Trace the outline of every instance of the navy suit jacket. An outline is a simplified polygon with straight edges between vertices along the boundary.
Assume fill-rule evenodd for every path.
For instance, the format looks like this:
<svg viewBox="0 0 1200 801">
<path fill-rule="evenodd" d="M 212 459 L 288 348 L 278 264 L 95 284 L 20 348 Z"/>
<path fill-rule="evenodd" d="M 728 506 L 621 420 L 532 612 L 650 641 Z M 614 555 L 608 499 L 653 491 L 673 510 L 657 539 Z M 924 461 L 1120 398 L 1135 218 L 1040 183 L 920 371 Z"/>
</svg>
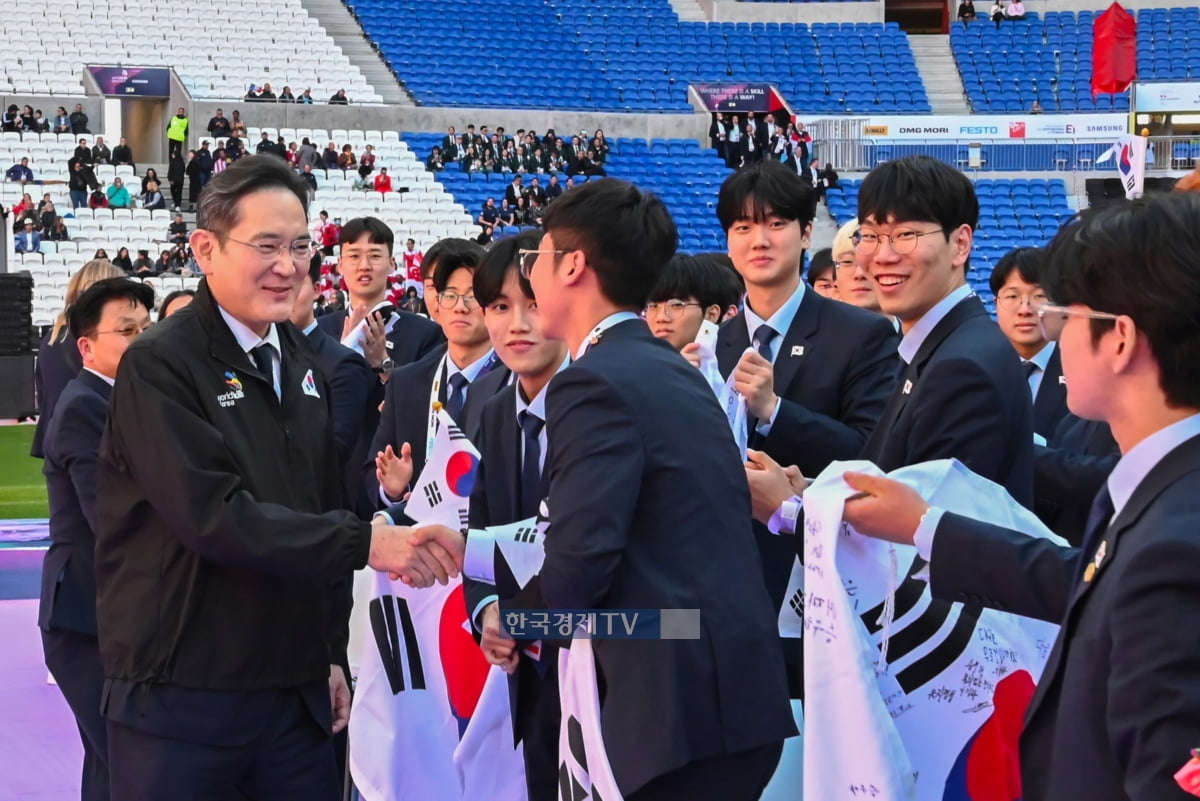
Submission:
<svg viewBox="0 0 1200 801">
<path fill-rule="evenodd" d="M 361 467 L 379 419 L 378 407 L 383 395 L 383 385 L 362 356 L 316 328 L 307 334 L 306 338 L 314 350 L 317 363 L 329 386 L 334 435 L 338 458 L 345 480 L 346 502 L 348 506 L 363 515 L 373 508 L 368 502 L 362 483 Z"/>
<path fill-rule="evenodd" d="M 553 378 L 547 390 L 548 451 L 543 471 L 549 520 L 542 571 L 502 609 L 699 609 L 699 639 L 594 640 L 603 734 L 610 763 L 621 792 L 627 797 L 654 778 L 698 761 L 776 744 L 795 733 L 777 630 L 777 612 L 763 586 L 761 562 L 752 533 L 749 494 L 743 466 L 724 415 L 707 383 L 667 342 L 654 338 L 641 319 L 613 325 L 583 356 Z"/>
<path fill-rule="evenodd" d="M 96 475 L 99 447 L 105 424 L 111 387 L 102 378 L 82 369 L 78 376 L 67 384 L 59 398 L 54 417 L 47 430 L 43 471 L 46 477 L 50 514 L 50 535 L 52 543 L 43 561 L 38 624 L 43 629 L 62 629 L 96 636 L 96 585 L 94 561 L 96 514 Z"/>
<path fill-rule="evenodd" d="M 788 330 L 784 334 L 774 368 L 775 392 L 781 399 L 779 411 L 767 437 L 753 431 L 748 446 L 763 451 L 782 465 L 798 465 L 805 476 L 813 479 L 833 461 L 856 458 L 881 415 L 893 384 L 898 359 L 896 349 L 898 340 L 893 324 L 886 318 L 825 297 L 808 288 Z M 782 606 L 791 569 L 803 537 L 776 537 L 757 521 L 753 526 L 763 562 L 765 584 L 776 609 Z M 722 325 L 718 335 L 716 353 L 721 374 L 727 378 L 751 343 L 744 312 Z M 800 640 L 787 639 L 783 642 L 792 696 L 802 697 L 802 655 Z"/>
<path fill-rule="evenodd" d="M 888 405 L 861 455 L 887 472 L 912 464 L 944 458 L 956 458 L 974 472 L 1003 486 L 1014 499 L 1028 508 L 1033 508 L 1033 440 L 1032 407 L 1028 386 L 1018 356 L 977 297 L 971 296 L 956 304 L 931 331 L 908 366 L 902 369 Z"/>
<path fill-rule="evenodd" d="M 1049 359 L 1033 403 L 1034 431 L 1048 440 L 1055 432 L 1059 424 L 1069 413 L 1067 406 L 1065 383 L 1061 380 L 1063 375 L 1060 348 L 1056 346 L 1053 350 Z"/>
<path fill-rule="evenodd" d="M 50 332 L 40 342 L 35 370 L 35 387 L 38 401 L 39 415 L 32 442 L 31 455 L 37 458 L 44 458 L 43 444 L 47 428 L 53 417 L 56 404 L 60 395 L 67 384 L 77 376 L 82 366 L 75 338 L 68 330 L 60 343 L 50 343 Z"/>
<path fill-rule="evenodd" d="M 375 465 L 375 455 L 391 444 L 398 456 L 403 442 L 408 442 L 412 448 L 413 481 L 419 477 L 425 465 L 430 392 L 435 375 L 446 353 L 444 344 L 426 355 L 418 361 L 395 370 L 386 383 L 383 408 L 380 414 L 379 423 L 361 467 L 365 492 L 374 509 L 390 508 L 380 497 Z M 473 442 L 476 438 L 482 406 L 508 382 L 511 372 L 498 361 L 493 369 L 478 376 L 469 386 L 460 427 Z M 445 404 L 447 383 L 442 380 L 437 400 Z"/>
<path fill-rule="evenodd" d="M 1097 801 L 1182 801 L 1192 797 L 1178 787 L 1172 776 L 1187 760 L 1190 743 L 1200 742 L 1200 653 L 1194 645 L 1200 640 L 1200 540 L 1200 511 L 1195 500 L 1200 490 L 1200 436 L 1181 444 L 1151 469 L 1115 520 L 1083 549 L 1064 547 L 952 514 L 944 515 L 935 535 L 931 562 L 933 593 L 946 599 L 980 603 L 1062 625 L 1027 713 L 1020 748 L 1024 801 L 1088 798 Z M 1099 561 L 1091 580 L 1084 580 L 1086 567 Z"/>
<path fill-rule="evenodd" d="M 1035 472 L 1035 511 L 1041 520 L 1057 534 L 1077 546 L 1081 543 L 1092 501 L 1120 458 L 1119 449 L 1106 423 L 1086 420 L 1068 414 L 1057 427 L 1047 446 L 1035 446 L 1034 466 Z"/>
<path fill-rule="evenodd" d="M 387 335 L 387 346 L 388 354 L 398 368 L 417 361 L 445 342 L 445 338 L 440 326 L 427 318 L 407 312 L 395 310 L 396 321 Z M 317 318 L 318 328 L 340 342 L 347 314 L 346 310 L 328 313 Z"/>
</svg>

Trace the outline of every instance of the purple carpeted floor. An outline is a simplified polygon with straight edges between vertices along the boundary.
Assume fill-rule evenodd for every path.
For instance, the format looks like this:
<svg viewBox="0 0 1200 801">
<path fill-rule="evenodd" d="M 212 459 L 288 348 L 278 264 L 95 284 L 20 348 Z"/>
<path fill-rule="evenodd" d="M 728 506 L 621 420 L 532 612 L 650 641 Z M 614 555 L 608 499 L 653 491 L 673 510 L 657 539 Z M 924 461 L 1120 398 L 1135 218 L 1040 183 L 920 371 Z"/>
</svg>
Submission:
<svg viewBox="0 0 1200 801">
<path fill-rule="evenodd" d="M 47 684 L 37 620 L 38 601 L 35 589 L 16 600 L 0 600 L 0 707 L 6 720 L 0 727 L 0 801 L 74 801 L 78 800 L 82 750 L 74 720 L 57 687 Z M 0 549 L 0 585 L 31 587 L 30 575 L 40 569 L 41 552 L 22 549 Z"/>
</svg>

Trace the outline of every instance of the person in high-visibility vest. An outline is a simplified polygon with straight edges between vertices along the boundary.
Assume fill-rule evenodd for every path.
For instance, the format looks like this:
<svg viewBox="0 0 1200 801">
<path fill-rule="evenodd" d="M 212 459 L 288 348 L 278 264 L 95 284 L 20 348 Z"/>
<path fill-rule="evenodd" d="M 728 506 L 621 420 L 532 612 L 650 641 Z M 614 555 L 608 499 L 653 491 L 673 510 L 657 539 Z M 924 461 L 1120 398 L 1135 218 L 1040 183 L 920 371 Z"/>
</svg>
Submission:
<svg viewBox="0 0 1200 801">
<path fill-rule="evenodd" d="M 182 155 L 183 145 L 186 140 L 189 124 L 184 107 L 179 107 L 175 116 L 171 118 L 167 127 L 167 134 L 169 154 L 169 160 Z"/>
</svg>

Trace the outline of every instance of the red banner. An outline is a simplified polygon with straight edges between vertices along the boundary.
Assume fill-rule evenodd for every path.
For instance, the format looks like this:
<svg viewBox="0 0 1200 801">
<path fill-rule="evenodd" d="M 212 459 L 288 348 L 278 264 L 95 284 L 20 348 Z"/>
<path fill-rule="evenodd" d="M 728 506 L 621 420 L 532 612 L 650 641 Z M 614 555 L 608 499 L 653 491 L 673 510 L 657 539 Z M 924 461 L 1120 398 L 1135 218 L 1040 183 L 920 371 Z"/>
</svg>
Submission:
<svg viewBox="0 0 1200 801">
<path fill-rule="evenodd" d="M 1136 78 L 1136 22 L 1133 16 L 1118 3 L 1113 3 L 1109 8 L 1095 19 L 1093 35 L 1093 63 L 1092 92 L 1094 97 L 1101 93 L 1115 94 L 1125 91 Z"/>
</svg>

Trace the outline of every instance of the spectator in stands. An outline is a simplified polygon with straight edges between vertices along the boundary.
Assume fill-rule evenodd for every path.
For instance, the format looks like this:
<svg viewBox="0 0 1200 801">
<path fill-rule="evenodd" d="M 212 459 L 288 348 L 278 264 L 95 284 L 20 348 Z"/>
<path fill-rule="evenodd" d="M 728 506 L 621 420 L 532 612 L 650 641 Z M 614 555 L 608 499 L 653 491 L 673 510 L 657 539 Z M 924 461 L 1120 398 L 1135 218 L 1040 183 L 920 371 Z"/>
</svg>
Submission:
<svg viewBox="0 0 1200 801">
<path fill-rule="evenodd" d="M 55 206 L 48 193 L 47 193 L 38 205 L 37 210 L 38 219 L 39 223 L 38 228 L 44 234 L 48 234 L 53 225 L 54 221 L 59 217 Z"/>
<path fill-rule="evenodd" d="M 213 155 L 209 150 L 209 142 L 205 139 L 201 144 L 201 148 L 196 154 L 196 160 L 198 161 L 199 191 L 203 191 L 204 187 L 210 179 L 216 168 Z"/>
<path fill-rule="evenodd" d="M 838 299 L 838 289 L 835 276 L 835 265 L 830 247 L 816 251 L 813 255 L 806 279 L 818 294 L 834 300 Z"/>
<path fill-rule="evenodd" d="M 1038 100 L 1035 98 L 1032 103 L 1029 113 L 1034 115 L 1043 114 L 1044 112 L 1043 108 Z"/>
<path fill-rule="evenodd" d="M 235 109 L 232 113 L 232 117 L 230 121 L 231 131 L 231 135 L 236 135 L 240 137 L 246 136 L 246 124 L 242 121 L 239 110 Z"/>
<path fill-rule="evenodd" d="M 88 190 L 92 183 L 89 179 L 89 175 L 84 171 L 86 165 L 82 162 L 74 161 L 71 166 L 68 181 L 69 192 L 73 208 L 80 208 L 88 205 Z"/>
<path fill-rule="evenodd" d="M 191 304 L 194 298 L 194 290 L 188 289 L 174 291 L 168 294 L 163 300 L 159 308 L 158 321 L 160 322 Z"/>
<path fill-rule="evenodd" d="M 731 117 L 727 134 L 726 155 L 726 163 L 729 168 L 736 169 L 742 165 L 742 147 L 743 127 L 739 115 L 733 114 Z"/>
<path fill-rule="evenodd" d="M 312 105 L 315 102 L 311 95 L 311 89 L 306 88 L 297 99 L 296 103 Z"/>
<path fill-rule="evenodd" d="M 276 102 L 277 98 L 276 94 L 272 91 L 269 83 L 264 83 L 258 95 L 258 100 L 261 102 Z"/>
<path fill-rule="evenodd" d="M 188 179 L 188 195 L 189 205 L 193 210 L 198 201 L 198 197 L 202 187 L 200 169 L 200 162 L 197 151 L 191 149 L 188 153 L 188 159 L 185 166 L 185 174 Z"/>
<path fill-rule="evenodd" d="M 223 109 L 218 108 L 213 116 L 209 121 L 206 129 L 212 138 L 227 138 L 230 134 L 232 130 L 229 119 L 224 116 Z"/>
<path fill-rule="evenodd" d="M 358 175 L 353 184 L 354 191 L 372 191 L 374 188 L 373 180 L 369 177 L 371 172 L 370 168 L 362 164 L 358 169 Z"/>
<path fill-rule="evenodd" d="M 155 181 L 150 181 L 147 185 L 146 189 L 142 194 L 140 200 L 143 209 L 152 210 L 162 210 L 166 208 L 166 201 L 159 188 L 159 184 Z"/>
<path fill-rule="evenodd" d="M 406 291 L 404 300 L 400 305 L 401 310 L 414 314 L 429 316 L 424 303 L 419 296 L 416 288 L 410 286 Z"/>
<path fill-rule="evenodd" d="M 557 174 L 552 174 L 548 185 L 545 189 L 546 200 L 547 204 L 562 195 L 563 191 L 563 186 L 559 183 Z"/>
<path fill-rule="evenodd" d="M 80 139 L 77 146 L 74 151 L 73 155 L 73 159 L 81 162 L 90 166 L 93 164 L 93 157 L 91 149 L 88 147 L 86 139 Z"/>
<path fill-rule="evenodd" d="M 246 94 L 243 98 L 245 102 L 258 102 L 259 99 L 258 88 L 256 84 L 250 83 Z"/>
<path fill-rule="evenodd" d="M 289 165 L 294 169 L 299 169 L 299 164 L 300 152 L 298 142 L 292 141 L 288 146 L 285 153 L 285 157 Z"/>
<path fill-rule="evenodd" d="M 150 182 L 160 184 L 161 182 L 155 168 L 148 168 L 145 174 L 141 180 L 141 192 L 145 193 Z"/>
<path fill-rule="evenodd" d="M 104 248 L 97 248 L 92 258 L 93 261 L 97 260 L 104 261 L 109 261 L 109 256 Z"/>
<path fill-rule="evenodd" d="M 69 116 L 66 111 L 65 107 L 59 106 L 56 111 L 56 115 L 52 123 L 52 131 L 55 133 L 71 133 L 71 121 Z"/>
<path fill-rule="evenodd" d="M 1025 9 L 1022 0 L 1014 0 L 1008 7 L 1006 11 L 1006 16 L 1011 20 L 1024 20 L 1026 17 Z"/>
<path fill-rule="evenodd" d="M 533 224 L 529 214 L 530 210 L 529 204 L 525 194 L 517 197 L 516 205 L 513 208 L 513 217 L 515 224 L 519 227 L 528 226 Z"/>
<path fill-rule="evenodd" d="M 523 186 L 523 180 L 520 174 L 514 176 L 510 184 L 505 191 L 505 198 L 511 206 L 516 207 L 518 199 L 526 194 L 526 190 Z"/>
<path fill-rule="evenodd" d="M 728 125 L 724 113 L 716 112 L 713 116 L 709 130 L 710 147 L 716 150 L 720 158 L 724 161 L 726 156 L 725 152 L 728 135 Z"/>
<path fill-rule="evenodd" d="M 104 141 L 103 136 L 97 136 L 92 151 L 93 164 L 109 164 L 111 161 L 111 150 Z"/>
<path fill-rule="evenodd" d="M 34 182 L 34 176 L 33 172 L 29 166 L 29 157 L 22 157 L 19 163 L 15 164 L 9 168 L 5 175 L 6 180 L 22 184 Z"/>
<path fill-rule="evenodd" d="M 344 89 L 338 89 L 335 93 L 329 100 L 329 104 L 342 105 L 349 105 L 349 100 Z"/>
<path fill-rule="evenodd" d="M 283 103 L 295 103 L 296 99 L 290 87 L 290 86 L 285 85 L 278 96 L 278 102 Z"/>
<path fill-rule="evenodd" d="M 490 241 L 494 233 L 494 230 L 499 219 L 499 213 L 496 207 L 494 198 L 488 197 L 485 201 L 477 221 L 481 228 L 481 233 L 479 239 L 481 244 Z"/>
<path fill-rule="evenodd" d="M 817 203 L 823 198 L 828 208 L 828 193 L 831 189 L 840 191 L 839 180 L 839 175 L 831 164 L 827 162 L 819 172 L 817 179 L 816 191 Z"/>
<path fill-rule="evenodd" d="M 129 249 L 126 247 L 121 247 L 118 251 L 117 256 L 112 261 L 113 265 L 123 270 L 128 274 L 133 272 L 133 263 L 130 257 Z"/>
<path fill-rule="evenodd" d="M 243 141 L 236 131 L 226 140 L 223 148 L 227 162 L 231 164 L 246 155 Z"/>
<path fill-rule="evenodd" d="M 526 193 L 530 200 L 536 200 L 539 204 L 543 206 L 547 203 L 548 197 L 546 191 L 540 184 L 540 180 L 537 176 L 531 177 L 531 182 Z"/>
<path fill-rule="evenodd" d="M 151 269 L 152 274 L 157 275 L 174 272 L 170 250 L 162 250 L 159 257 L 155 261 Z"/>
<path fill-rule="evenodd" d="M 35 209 L 35 204 L 30 194 L 26 192 L 22 196 L 21 200 L 17 204 L 12 207 L 11 211 L 14 218 L 20 218 L 25 212 L 34 213 Z"/>
<path fill-rule="evenodd" d="M 69 115 L 70 127 L 70 132 L 75 135 L 91 133 L 88 127 L 89 119 L 87 115 L 83 110 L 82 104 L 76 104 L 74 111 Z"/>
<path fill-rule="evenodd" d="M 219 147 L 213 155 L 213 175 L 218 175 L 228 167 L 231 162 L 225 149 Z"/>
<path fill-rule="evenodd" d="M 187 244 L 189 234 L 187 225 L 182 214 L 177 212 L 168 227 L 168 241 L 173 245 Z"/>
<path fill-rule="evenodd" d="M 108 207 L 117 209 L 132 208 L 132 199 L 127 188 L 120 177 L 115 177 L 112 184 L 107 189 L 106 194 L 108 201 Z"/>
<path fill-rule="evenodd" d="M 338 166 L 344 171 L 352 169 L 357 166 L 357 159 L 350 144 L 344 144 L 342 151 L 338 158 Z"/>
<path fill-rule="evenodd" d="M 527 224 L 542 228 L 545 210 L 543 205 L 535 196 L 531 195 L 528 200 L 528 206 L 526 216 Z"/>
<path fill-rule="evenodd" d="M 288 147 L 283 136 L 278 136 L 275 143 L 275 155 L 287 161 Z"/>
<path fill-rule="evenodd" d="M 148 256 L 148 250 L 144 249 L 137 250 L 138 257 L 133 264 L 133 273 L 140 276 L 153 275 L 154 263 Z"/>
<path fill-rule="evenodd" d="M 322 165 L 327 172 L 338 167 L 339 154 L 337 150 L 334 142 L 330 141 L 322 154 Z"/>
<path fill-rule="evenodd" d="M 998 30 L 1006 15 L 1005 6 L 1004 8 L 1003 0 L 996 0 L 988 13 L 995 25 Z"/>
<path fill-rule="evenodd" d="M 7 132 L 19 133 L 22 127 L 22 123 L 18 106 L 11 104 L 5 111 L 0 119 L 0 131 Z"/>
<path fill-rule="evenodd" d="M 325 256 L 333 256 L 340 242 L 341 230 L 340 218 L 336 218 L 331 222 L 327 221 L 329 216 L 325 215 L 325 223 L 321 229 L 321 241 L 323 252 Z"/>
<path fill-rule="evenodd" d="M 63 241 L 70 241 L 69 231 L 66 226 L 64 218 L 56 215 L 52 224 L 46 236 L 50 241 L 60 242 Z"/>
<path fill-rule="evenodd" d="M 182 208 L 183 184 L 186 173 L 185 164 L 181 156 L 177 156 L 169 162 L 167 179 L 171 196 L 172 208 L 177 211 Z M 189 151 L 189 156 L 195 151 Z"/>
<path fill-rule="evenodd" d="M 649 296 L 642 314 L 655 337 L 666 340 L 678 351 L 695 341 L 704 321 L 719 324 L 731 306 L 736 308 L 741 296 L 741 286 L 734 276 L 734 271 L 708 254 L 677 254 L 669 262 Z"/>
<path fill-rule="evenodd" d="M 15 243 L 15 251 L 18 253 L 41 253 L 41 235 L 36 231 L 34 220 L 30 219 L 26 219 L 23 224 L 22 231 L 14 237 Z"/>
<path fill-rule="evenodd" d="M 501 200 L 501 204 L 498 211 L 498 226 L 504 228 L 514 228 L 518 226 L 514 207 L 510 205 L 506 197 Z"/>
<path fill-rule="evenodd" d="M 311 165 L 305 164 L 301 171 L 300 176 L 307 186 L 310 200 L 315 194 L 318 187 L 315 175 L 312 172 Z"/>
<path fill-rule="evenodd" d="M 33 126 L 32 130 L 38 134 L 47 133 L 50 131 L 50 121 L 43 116 L 43 112 L 39 109 L 34 112 Z"/>
<path fill-rule="evenodd" d="M 394 191 L 391 177 L 388 174 L 385 166 L 374 179 L 374 185 L 375 191 L 385 194 Z"/>
<path fill-rule="evenodd" d="M 128 145 L 125 138 L 123 137 L 119 139 L 119 144 L 112 150 L 111 163 L 116 166 L 123 165 L 128 165 L 136 168 L 131 149 Z"/>
<path fill-rule="evenodd" d="M 271 154 L 275 153 L 275 144 L 271 139 L 270 134 L 266 131 L 262 131 L 260 141 L 256 146 L 256 154 Z"/>
<path fill-rule="evenodd" d="M 596 177 L 605 177 L 607 173 L 600 164 L 596 162 L 597 153 L 593 150 L 589 149 L 586 156 L 576 162 L 573 173 Z"/>
<path fill-rule="evenodd" d="M 958 7 L 957 14 L 957 19 L 961 21 L 965 26 L 976 19 L 976 11 L 972 0 L 962 0 Z"/>
<path fill-rule="evenodd" d="M 301 142 L 297 164 L 297 169 L 302 170 L 305 165 L 314 168 L 320 166 L 321 162 L 320 156 L 312 143 L 308 137 L 304 137 Z"/>
</svg>

